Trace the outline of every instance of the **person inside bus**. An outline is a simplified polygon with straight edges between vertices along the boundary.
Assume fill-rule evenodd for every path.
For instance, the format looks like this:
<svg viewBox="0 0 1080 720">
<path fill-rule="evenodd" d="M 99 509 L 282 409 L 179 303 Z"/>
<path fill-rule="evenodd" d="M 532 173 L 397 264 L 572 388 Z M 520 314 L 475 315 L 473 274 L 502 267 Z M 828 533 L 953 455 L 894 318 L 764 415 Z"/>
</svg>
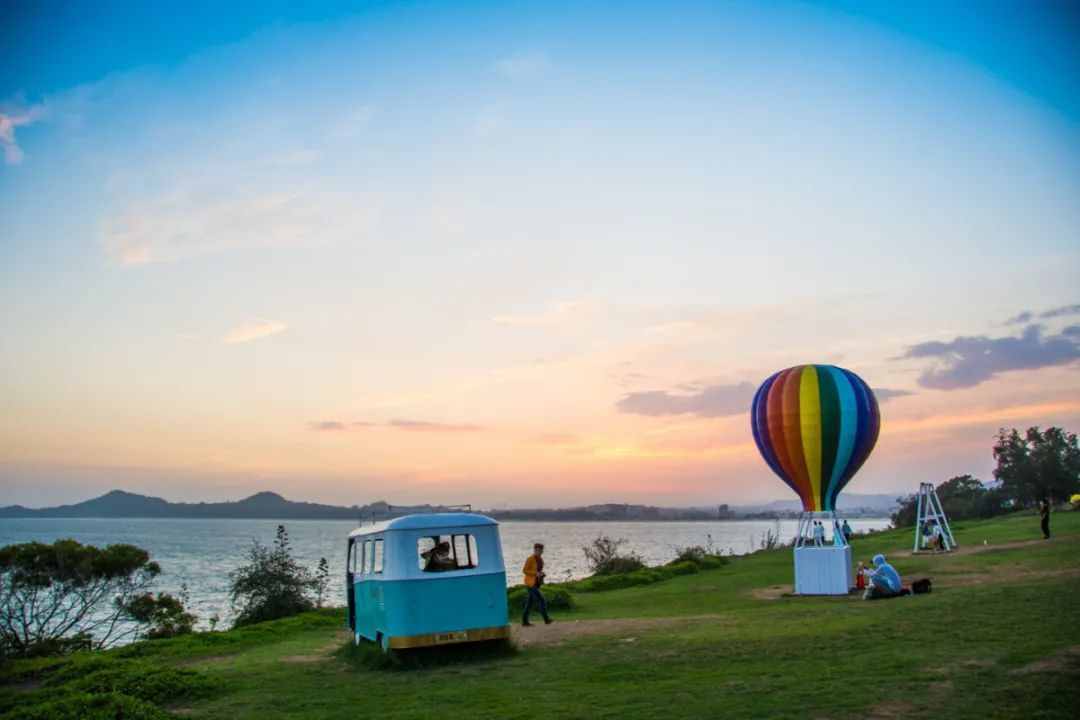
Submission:
<svg viewBox="0 0 1080 720">
<path fill-rule="evenodd" d="M 424 568 L 424 572 L 437 572 L 456 569 L 456 564 L 450 554 L 450 543 L 446 541 L 439 541 L 438 537 L 431 538 L 435 543 L 431 550 L 420 554 L 426 561 Z"/>
</svg>

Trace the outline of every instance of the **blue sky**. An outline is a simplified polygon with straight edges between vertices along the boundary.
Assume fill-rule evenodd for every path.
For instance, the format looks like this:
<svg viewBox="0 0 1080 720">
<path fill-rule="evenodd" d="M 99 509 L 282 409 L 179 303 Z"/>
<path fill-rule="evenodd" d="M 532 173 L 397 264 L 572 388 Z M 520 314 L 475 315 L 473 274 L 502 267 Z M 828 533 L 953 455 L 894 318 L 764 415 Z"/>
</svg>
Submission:
<svg viewBox="0 0 1080 720">
<path fill-rule="evenodd" d="M 13 502 L 67 500 L 118 484 L 171 497 L 229 497 L 266 487 L 325 500 L 365 499 L 393 481 L 402 499 L 475 497 L 503 503 L 640 499 L 664 504 L 777 497 L 784 490 L 752 453 L 745 418 L 726 409 L 771 371 L 798 362 L 838 361 L 890 391 L 881 446 L 850 490 L 889 491 L 962 471 L 989 477 L 989 436 L 999 424 L 1075 424 L 1080 415 L 1075 304 L 1080 278 L 1080 65 L 1077 12 L 1064 4 L 675 3 L 254 5 L 223 10 L 197 2 L 172 15 L 149 5 L 47 3 L 14 11 L 0 38 L 11 59 L 0 73 L 0 265 L 0 388 L 12 409 L 0 423 L 0 472 Z"/>
</svg>

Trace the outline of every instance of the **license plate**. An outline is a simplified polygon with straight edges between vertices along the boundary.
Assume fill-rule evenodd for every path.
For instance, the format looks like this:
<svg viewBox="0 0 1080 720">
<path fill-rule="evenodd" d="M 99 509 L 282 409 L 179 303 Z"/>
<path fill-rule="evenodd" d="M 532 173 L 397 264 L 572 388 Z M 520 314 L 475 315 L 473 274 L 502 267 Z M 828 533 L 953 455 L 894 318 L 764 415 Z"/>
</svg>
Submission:
<svg viewBox="0 0 1080 720">
<path fill-rule="evenodd" d="M 438 644 L 456 642 L 462 641 L 467 639 L 467 633 L 463 631 L 456 631 L 458 632 L 441 633 L 435 635 L 435 643 Z"/>
</svg>

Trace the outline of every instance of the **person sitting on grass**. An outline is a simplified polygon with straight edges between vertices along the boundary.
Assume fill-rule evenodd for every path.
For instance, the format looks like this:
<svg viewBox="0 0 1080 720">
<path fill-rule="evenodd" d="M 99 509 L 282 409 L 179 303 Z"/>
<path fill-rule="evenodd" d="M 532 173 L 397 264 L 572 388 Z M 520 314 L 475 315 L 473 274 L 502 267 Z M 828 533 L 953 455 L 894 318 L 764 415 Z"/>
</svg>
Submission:
<svg viewBox="0 0 1080 720">
<path fill-rule="evenodd" d="M 522 626 L 531 626 L 529 619 L 530 612 L 535 604 L 538 608 L 546 624 L 553 622 L 548 615 L 546 601 L 540 591 L 545 575 L 542 555 L 544 550 L 543 544 L 535 543 L 533 554 L 527 558 L 523 568 L 524 582 L 527 589 L 527 597 L 523 615 Z"/>
<path fill-rule="evenodd" d="M 875 568 L 868 576 L 869 584 L 863 597 L 867 600 L 891 598 L 901 595 L 902 586 L 900 574 L 886 560 L 884 554 L 878 554 L 873 557 L 872 561 Z"/>
</svg>

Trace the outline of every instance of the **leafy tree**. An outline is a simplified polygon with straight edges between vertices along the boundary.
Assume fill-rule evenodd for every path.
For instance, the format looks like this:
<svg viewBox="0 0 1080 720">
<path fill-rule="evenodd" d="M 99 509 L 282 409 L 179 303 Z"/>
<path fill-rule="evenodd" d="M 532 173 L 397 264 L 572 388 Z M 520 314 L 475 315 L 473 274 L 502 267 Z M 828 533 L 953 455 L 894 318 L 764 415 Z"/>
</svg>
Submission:
<svg viewBox="0 0 1080 720">
<path fill-rule="evenodd" d="M 28 655 L 58 654 L 81 648 L 103 649 L 136 636 L 152 623 L 144 612 L 149 606 L 159 604 L 161 599 L 146 600 L 148 589 L 161 571 L 160 566 L 151 560 L 147 551 L 131 545 L 118 544 L 100 548 L 65 539 L 49 544 L 33 542 L 0 547 L 0 650 L 5 654 Z"/>
<path fill-rule="evenodd" d="M 1002 513 L 1005 504 L 1002 491 L 998 488 L 989 488 L 980 481 L 969 474 L 956 476 L 938 486 L 936 490 L 947 517 L 951 519 L 966 519 L 990 517 Z M 892 516 L 892 522 L 895 527 L 907 527 L 915 524 L 917 512 L 917 495 L 913 495 L 899 499 L 900 506 Z"/>
<path fill-rule="evenodd" d="M 1014 500 L 1022 506 L 1030 506 L 1043 499 L 1053 502 L 1065 500 L 1080 488 L 1080 448 L 1076 434 L 1052 426 L 1041 432 L 1038 427 L 1031 427 L 1023 435 L 1017 430 L 999 430 L 993 450 L 997 466 L 993 473 L 1000 482 L 1005 496 Z"/>
<path fill-rule="evenodd" d="M 255 540 L 248 552 L 248 563 L 232 573 L 230 590 L 233 607 L 239 609 L 234 623 L 236 627 L 290 616 L 313 609 L 314 605 L 308 594 L 317 592 L 317 579 L 293 558 L 289 538 L 284 526 L 279 525 L 273 545 L 268 547 Z"/>
</svg>

